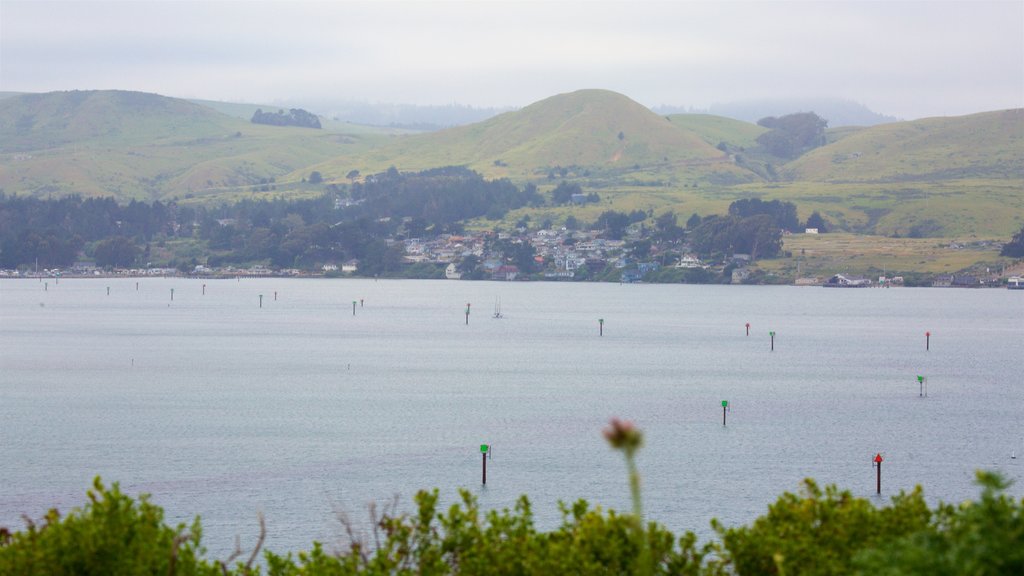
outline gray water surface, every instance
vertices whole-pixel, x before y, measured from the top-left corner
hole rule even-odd
[[[336,543],[343,532],[336,511],[363,518],[367,503],[397,496],[406,511],[416,490],[437,487],[446,503],[456,500],[459,486],[471,490],[486,508],[511,507],[520,494],[529,494],[539,527],[550,530],[561,521],[556,502],[582,499],[621,511],[630,509],[625,465],[600,436],[610,417],[630,418],[646,433],[640,458],[646,515],[674,531],[693,530],[707,539],[712,516],[728,524],[749,523],[784,491],[796,491],[807,476],[875,499],[874,453],[884,455],[882,499],[920,484],[931,502],[975,498],[974,470],[996,469],[1017,482],[1010,493],[1024,493],[1024,293],[1004,290],[866,289],[422,281],[258,279],[144,279],[49,279],[48,289],[35,280],[0,280],[0,525],[21,528],[21,514],[39,519],[47,509],[80,506],[96,474],[130,494],[149,493],[174,523],[202,515],[205,542],[215,558],[229,554],[236,535],[255,541],[257,511],[266,514],[270,550],[308,550],[313,540]],[[481,486],[480,443],[494,445],[486,487]],[[918,374],[928,376],[928,398],[919,397]],[[721,400],[729,400],[728,426],[722,427]],[[499,297],[503,319],[490,318]],[[468,327],[463,312],[472,303]]]

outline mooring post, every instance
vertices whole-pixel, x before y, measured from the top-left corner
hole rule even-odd
[[[202,286],[202,295],[205,295],[206,286],[205,282]]]
[[[352,301],[352,315],[355,316],[356,314],[356,301]]]
[[[136,291],[139,291],[139,282],[136,282],[135,285]]]
[[[923,397],[927,396],[927,390],[924,389],[927,384],[927,378],[921,375],[917,375],[917,379],[919,383],[919,397]]]
[[[601,318],[597,321],[599,321],[599,336],[603,336],[603,328],[604,320],[605,319]]]
[[[259,296],[259,307],[262,308],[263,295],[261,293]]]
[[[745,324],[746,330],[746,336],[749,336],[750,324],[749,322]]]
[[[274,301],[277,301],[277,293],[278,295],[277,291],[274,291]]]
[[[482,456],[482,483],[486,486],[487,470],[487,458],[489,449],[489,445],[485,444],[481,444],[480,449]]]
[[[110,293],[110,287],[108,287],[110,286],[106,287],[106,293],[109,297]]]
[[[465,324],[468,326],[470,313],[471,303],[467,303],[466,305],[465,314]]]
[[[930,351],[930,331],[926,331],[926,351]]]
[[[723,426],[726,426],[726,414],[729,404],[727,400],[724,400],[720,403],[722,404],[723,416]]]
[[[883,458],[880,453],[876,453],[876,455],[873,460],[874,464],[876,468],[876,494],[880,495],[881,491],[881,465],[883,461]]]
[[[774,331],[770,331],[771,343],[771,351],[774,351],[774,341],[775,333]]]
[[[172,287],[170,290],[170,300],[173,301],[174,297],[174,290]]]

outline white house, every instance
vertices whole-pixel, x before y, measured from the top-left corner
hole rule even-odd
[[[675,266],[677,268],[689,269],[704,268],[704,264],[695,256],[691,254],[685,254]]]

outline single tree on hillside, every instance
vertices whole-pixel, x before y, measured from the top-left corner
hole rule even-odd
[[[825,144],[825,130],[828,124],[827,120],[821,118],[812,112],[806,112],[783,116],[778,118],[772,117],[761,118],[757,124],[770,130],[757,137],[757,142],[769,153],[780,158],[791,159],[799,156],[807,151]]]
[[[1020,231],[1015,234],[1010,241],[1004,245],[1000,253],[1003,256],[1018,258],[1024,257],[1024,227],[1022,227]]]
[[[822,217],[818,211],[814,211],[808,218],[806,222],[806,228],[812,228],[817,229],[819,233],[823,233],[828,232],[828,225],[826,220]]]

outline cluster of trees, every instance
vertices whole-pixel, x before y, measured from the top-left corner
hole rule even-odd
[[[635,210],[630,213],[620,212],[612,210],[608,210],[601,213],[593,225],[591,229],[602,231],[602,235],[608,239],[621,240],[625,235],[628,227],[632,224],[645,221],[649,214],[640,210]]]
[[[367,176],[362,183],[354,182],[351,187],[351,197],[360,203],[351,210],[369,217],[414,218],[422,219],[428,228],[440,229],[468,219],[485,216],[491,219],[500,219],[510,210],[528,205],[537,206],[544,204],[543,198],[531,183],[519,189],[507,179],[487,180],[476,172],[463,167],[444,167],[413,173],[402,173],[393,167],[385,172]]]
[[[279,126],[295,126],[319,129],[322,127],[319,118],[314,114],[302,109],[293,108],[289,109],[287,113],[283,110],[279,110],[277,113],[267,112],[263,112],[261,108],[255,112],[251,120],[252,123]]]
[[[884,507],[831,486],[823,489],[809,479],[800,494],[786,493],[749,525],[729,527],[713,522],[718,539],[702,544],[692,531],[677,535],[657,523],[639,520],[639,490],[635,490],[633,514],[591,507],[585,500],[561,506],[562,523],[549,533],[537,530],[529,498],[521,496],[511,510],[483,511],[476,498],[463,489],[460,502],[442,511],[437,491],[422,491],[415,496],[416,512],[402,515],[389,508],[374,524],[371,536],[353,538],[342,553],[329,553],[316,541],[308,552],[282,554],[261,550],[267,531],[261,518],[260,535],[253,547],[224,560],[205,559],[199,519],[172,527],[165,523],[163,510],[144,497],[134,499],[96,480],[85,506],[62,516],[54,509],[19,532],[0,527],[0,574],[155,574],[208,576],[268,574],[274,576],[384,575],[407,574],[446,575],[621,574],[705,576],[785,574],[789,576],[963,574],[990,576],[1024,573],[1024,503],[1004,494],[1007,483],[996,474],[980,473],[981,497],[961,504],[928,505],[919,489],[893,497]]]
[[[825,130],[829,122],[812,112],[806,112],[777,117],[765,117],[758,121],[758,125],[770,129],[756,139],[757,143],[769,153],[782,159],[793,159],[812,149],[822,146],[826,143]]]
[[[192,228],[180,229],[177,222],[194,220],[198,212],[191,208],[156,201],[152,203],[132,201],[126,205],[119,205],[111,198],[83,198],[79,196],[69,196],[53,200],[6,195],[0,192],[0,268],[38,265],[42,268],[67,267],[74,263],[80,251],[89,243],[117,238],[130,239],[136,243],[147,243],[155,237],[190,233]],[[114,244],[103,249],[97,257],[106,258]]]
[[[702,218],[695,214],[686,224],[690,232],[690,243],[694,250],[702,255],[730,255],[736,253],[749,254],[752,259],[776,257],[781,252],[783,230],[798,231],[800,227],[795,204],[773,200],[767,202],[754,198],[737,200],[729,205],[727,216],[711,215]]]
[[[738,253],[749,254],[752,260],[777,256],[782,250],[782,230],[771,216],[766,214],[758,214],[748,217],[711,215],[703,218],[700,225],[693,230],[690,237],[690,243],[694,250],[702,255],[727,256]]]
[[[1024,226],[1021,230],[1014,234],[1010,241],[1005,244],[1001,250],[1000,254],[1003,256],[1018,258],[1024,257]]]
[[[764,201],[758,198],[736,200],[728,208],[728,215],[744,218],[760,215],[770,216],[775,225],[780,228],[792,232],[801,231],[801,224],[797,216],[797,210],[795,204],[778,200]]]
[[[128,205],[119,205],[111,198],[84,198],[72,196],[54,200],[0,196],[0,268],[15,268],[38,265],[42,268],[69,267],[83,251],[100,266],[131,267],[147,254],[151,242],[179,238],[193,238],[205,242],[209,254],[205,263],[212,266],[267,261],[277,267],[310,267],[320,263],[360,259],[360,270],[368,274],[394,274],[402,262],[401,246],[388,246],[384,239],[462,232],[462,220],[484,216],[501,219],[508,211],[528,204],[539,205],[544,201],[533,185],[520,189],[507,180],[487,180],[474,171],[459,167],[451,167],[404,174],[393,168],[351,184],[352,205],[338,211],[333,202],[343,191],[336,186],[319,198],[303,200],[247,200],[211,208],[131,201]],[[187,271],[202,261],[188,260],[176,263]],[[314,172],[309,180],[320,180],[319,173]]]
[[[562,205],[572,203],[575,197],[584,199],[581,203],[596,203],[600,202],[600,196],[595,192],[590,192],[584,196],[582,188],[578,183],[570,183],[563,180],[552,191],[552,204],[557,205]]]

